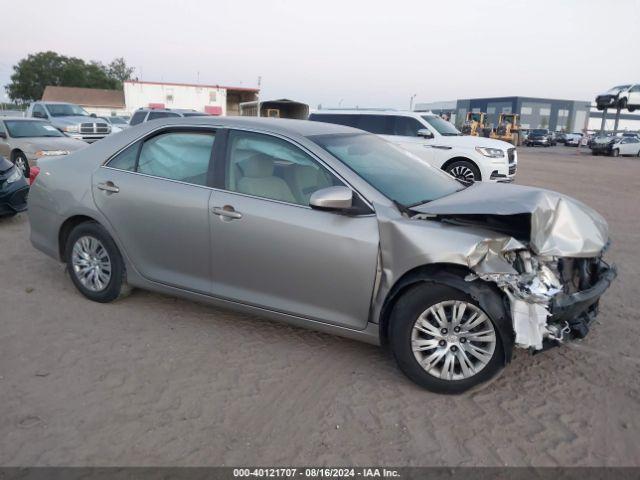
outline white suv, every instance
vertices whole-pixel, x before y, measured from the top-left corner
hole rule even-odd
[[[452,124],[433,114],[414,112],[362,110],[322,110],[310,113],[309,120],[339,124],[356,128],[380,135],[387,140],[415,154],[432,165],[445,171],[465,182],[486,181],[513,182],[517,167],[517,155],[514,146],[506,142],[477,136],[463,136]]]

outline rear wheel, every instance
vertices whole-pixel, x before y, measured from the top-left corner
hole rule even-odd
[[[104,303],[110,302],[126,294],[129,290],[125,281],[125,274],[124,263],[115,243],[107,231],[100,224],[93,222],[86,222],[75,227],[69,236],[66,244],[65,257],[72,281],[78,290],[86,297],[94,301]]]
[[[439,393],[461,393],[494,377],[504,366],[504,351],[502,342],[493,321],[471,297],[460,291],[444,285],[422,283],[412,288],[399,299],[392,312],[390,330],[390,344],[400,369],[414,382],[431,391]]]
[[[477,181],[481,181],[481,175],[479,169],[472,163],[468,161],[460,160],[461,161],[456,161],[447,166],[446,171],[453,176],[464,183],[471,184]]]

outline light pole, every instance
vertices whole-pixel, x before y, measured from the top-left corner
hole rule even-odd
[[[261,76],[258,76],[258,83],[257,102],[257,117],[260,117],[260,94],[261,80]]]
[[[414,99],[417,95],[418,94],[413,94],[410,98],[410,106],[409,110],[412,111],[413,109],[413,103]]]

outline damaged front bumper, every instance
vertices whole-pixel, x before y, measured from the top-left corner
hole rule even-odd
[[[596,281],[590,288],[570,294],[560,293],[553,297],[549,309],[550,313],[549,322],[551,324],[567,326],[563,329],[564,334],[559,341],[577,338],[583,338],[588,334],[590,325],[598,314],[598,303],[601,296],[609,287],[617,275],[617,269],[614,264],[610,266],[600,259],[597,266]]]

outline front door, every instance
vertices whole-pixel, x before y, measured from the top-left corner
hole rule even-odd
[[[212,190],[207,185],[215,135],[213,131],[172,130],[160,133],[142,142],[137,142],[113,158],[106,167],[99,168],[93,175],[92,190],[96,204],[107,219],[126,254],[138,272],[148,280],[197,292],[210,293],[210,238],[208,205]]]
[[[378,227],[375,215],[352,217],[311,209],[308,198],[318,189],[344,184],[314,158],[299,147],[280,137],[237,130],[229,133],[224,181],[210,198],[212,253],[212,294],[227,299],[305,318],[362,330],[366,326],[375,278],[378,249]]]
[[[387,140],[396,144],[432,165],[435,164],[437,155],[433,147],[435,141],[434,137],[426,138],[418,135],[418,130],[428,129],[413,117],[395,116],[387,116],[387,126],[388,130],[387,135],[382,136]]]

